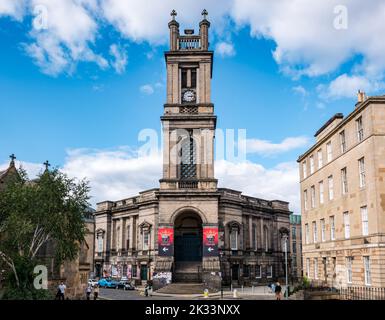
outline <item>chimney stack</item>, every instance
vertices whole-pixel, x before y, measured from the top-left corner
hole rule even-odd
[[[358,103],[361,103],[365,101],[366,100],[366,96],[365,92],[364,92],[360,90],[358,92]]]

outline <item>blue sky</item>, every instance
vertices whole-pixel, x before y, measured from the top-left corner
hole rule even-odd
[[[73,176],[85,176],[92,181],[94,201],[109,198],[127,197],[143,188],[154,186],[159,178],[157,164],[143,162],[140,166],[131,152],[139,147],[138,134],[144,127],[160,131],[160,118],[165,100],[165,66],[163,53],[168,47],[168,28],[169,12],[176,6],[182,30],[188,26],[197,30],[204,1],[188,1],[184,4],[168,0],[158,8],[144,10],[152,1],[139,2],[57,0],[47,3],[49,28],[39,31],[33,29],[35,1],[4,1],[0,3],[0,37],[2,45],[0,52],[0,167],[6,166],[9,154],[13,153],[34,173],[47,158],[53,165],[61,167]],[[215,51],[212,97],[218,119],[218,127],[222,129],[246,129],[251,148],[247,156],[247,164],[219,163],[217,172],[227,187],[241,188],[249,194],[292,201],[294,211],[298,211],[297,179],[296,158],[312,143],[314,133],[329,117],[338,112],[347,114],[353,110],[358,89],[364,89],[370,94],[383,94],[383,73],[385,62],[374,54],[378,48],[361,51],[353,44],[361,38],[371,42],[364,30],[354,36],[356,16],[361,14],[354,1],[347,8],[350,20],[349,29],[333,30],[318,21],[329,21],[332,26],[334,19],[341,11],[333,12],[337,2],[331,1],[327,6],[316,0],[315,8],[304,8],[285,21],[286,25],[280,26],[282,11],[290,6],[288,1],[282,0],[282,9],[263,1],[226,0],[222,7],[212,2],[208,3],[209,21],[212,17],[211,49]],[[307,31],[299,24],[297,13],[314,24]],[[367,31],[375,39],[384,26],[380,24]],[[282,183],[267,187],[264,181],[282,177]],[[371,9],[376,6],[380,12],[384,8],[380,1],[373,1]],[[149,19],[138,20],[132,13],[149,15]],[[69,11],[77,20],[65,19]],[[93,171],[87,171],[91,161],[95,166]],[[251,171],[256,175],[253,183],[249,177]],[[361,27],[368,17],[361,15]],[[229,174],[229,170],[240,174]]]

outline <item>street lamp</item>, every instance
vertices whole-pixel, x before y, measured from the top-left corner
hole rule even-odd
[[[286,287],[285,294],[287,300],[288,298],[288,266],[287,255],[288,247],[287,249],[288,236],[289,235],[285,234],[283,236],[284,243],[285,257],[285,275]]]
[[[224,253],[221,249],[220,251],[220,261],[221,277],[221,299],[223,299],[223,260],[222,262]]]

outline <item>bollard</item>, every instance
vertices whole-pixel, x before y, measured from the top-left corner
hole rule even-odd
[[[254,286],[252,286],[252,294],[254,294]]]
[[[208,289],[205,289],[204,292],[204,298],[209,298],[209,293]]]
[[[233,298],[238,298],[238,293],[237,289],[234,289],[233,292]]]
[[[243,294],[244,292],[244,286],[243,285],[241,286],[242,292]]]

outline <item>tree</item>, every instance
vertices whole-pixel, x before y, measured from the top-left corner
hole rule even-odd
[[[84,214],[89,204],[89,189],[88,182],[84,180],[77,182],[57,169],[40,174],[36,180],[29,180],[25,171],[21,169],[18,177],[10,182],[0,194],[0,258],[8,268],[8,274],[6,288],[10,290],[33,291],[32,285],[33,281],[33,268],[38,262],[38,255],[40,250],[50,243],[54,243],[55,253],[55,261],[59,264],[66,260],[72,260],[76,258],[79,251],[79,245],[84,239],[85,233]]]

